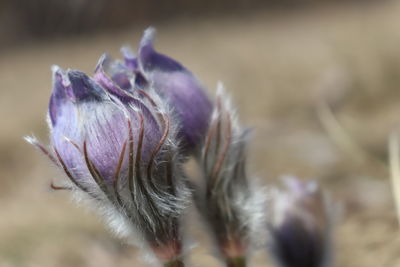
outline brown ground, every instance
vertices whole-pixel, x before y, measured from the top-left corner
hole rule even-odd
[[[293,174],[306,178],[319,178],[337,203],[338,217],[335,235],[336,243],[336,267],[391,267],[400,266],[400,241],[387,170],[386,141],[388,133],[400,125],[400,100],[400,16],[400,4],[394,3],[378,7],[332,9],[324,8],[283,15],[265,11],[250,16],[214,19],[192,22],[184,21],[159,26],[158,48],[183,62],[213,91],[218,80],[222,80],[233,96],[244,122],[255,128],[251,163],[256,175],[268,184],[281,174]],[[2,53],[0,64],[0,109],[1,115],[0,152],[0,266],[97,266],[138,266],[139,252],[121,244],[109,234],[93,214],[71,203],[67,192],[53,192],[47,188],[51,180],[61,176],[47,161],[22,140],[23,135],[34,133],[44,141],[47,136],[44,118],[51,87],[50,65],[56,63],[65,68],[69,67],[91,72],[100,54],[107,51],[116,55],[121,44],[137,42],[142,29],[135,29],[126,32],[95,37],[22,46]],[[342,141],[337,141],[337,134],[324,128],[317,107],[326,102],[332,107],[336,117],[352,140],[349,145]],[[219,264],[203,246],[193,248],[190,256],[194,266],[215,266]],[[253,266],[267,266],[265,253],[257,252]]]

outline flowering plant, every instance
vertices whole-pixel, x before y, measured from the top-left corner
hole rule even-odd
[[[302,266],[323,266],[316,256],[310,262],[303,259],[309,255],[298,256],[292,246],[307,245],[313,252],[324,258],[326,246],[315,249],[326,241],[318,239],[297,238],[296,234],[303,224],[302,220],[286,211],[284,223],[270,227],[266,215],[265,191],[255,186],[247,167],[247,144],[249,140],[249,130],[241,125],[228,97],[220,86],[214,103],[207,95],[201,84],[193,74],[182,65],[170,57],[156,52],[153,46],[154,28],[149,28],[145,32],[140,44],[137,56],[128,48],[121,49],[125,60],[114,60],[106,54],[101,56],[92,78],[77,70],[63,70],[57,66],[53,67],[53,89],[50,99],[48,114],[50,133],[50,144],[48,148],[33,137],[25,138],[46,155],[68,178],[62,186],[52,184],[52,189],[70,189],[76,198],[84,201],[95,208],[119,237],[148,251],[164,266],[184,266],[185,234],[182,225],[188,207],[195,203],[214,241],[218,254],[227,266],[246,266],[250,252],[261,236],[267,236],[267,229],[271,230],[272,251],[278,264],[289,267],[293,266],[287,257],[298,263],[313,262]],[[202,180],[197,183],[190,182],[182,167],[189,157],[195,157],[202,171]],[[303,207],[303,196],[307,190],[300,189],[299,197],[286,201],[291,210]],[[315,237],[314,231],[302,231],[306,236]],[[321,227],[325,229],[325,225],[314,224],[309,227]],[[316,214],[309,212],[308,217],[312,219]],[[317,204],[320,199],[313,199]]]

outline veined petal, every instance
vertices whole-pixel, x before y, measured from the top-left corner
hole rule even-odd
[[[123,113],[119,107],[110,101],[105,101],[100,103],[90,102],[78,106],[79,116],[79,122],[82,126],[82,133],[83,141],[86,141],[87,145],[87,152],[90,159],[98,170],[103,178],[109,183],[111,184],[123,145],[128,137],[128,127],[126,114]],[[81,146],[83,147],[83,142],[81,142]]]
[[[128,121],[130,121],[135,141],[137,140],[142,126],[144,134],[142,149],[142,154],[143,160],[148,160],[154,148],[161,137],[161,132],[153,113],[149,111],[146,107],[140,100],[132,98],[130,102],[124,103],[114,101],[108,97],[103,88],[94,81],[81,72],[75,71],[68,71],[67,76],[67,82],[72,90],[75,101],[68,101],[59,107],[61,116],[57,116],[58,123],[52,130],[52,144],[55,147],[68,168],[75,177],[85,179],[90,178],[87,163],[83,155],[83,147],[85,142],[87,146],[87,153],[90,159],[103,177],[107,182],[111,182],[116,167],[118,162],[123,143],[127,141],[129,132],[128,127]]]

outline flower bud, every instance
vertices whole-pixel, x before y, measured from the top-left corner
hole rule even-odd
[[[182,255],[182,241],[179,221],[188,201],[189,192],[185,183],[177,141],[177,122],[171,119],[171,111],[154,90],[149,87],[147,92],[136,91],[128,94],[123,85],[130,76],[129,69],[113,61],[109,69],[111,77],[97,69],[95,80],[76,70],[63,71],[57,67],[53,67],[53,92],[50,99],[49,110],[49,125],[51,133],[51,151],[32,138],[26,138],[47,155],[58,167],[64,171],[69,180],[66,187],[96,206],[115,233],[133,242],[138,238],[147,241],[147,245],[162,262],[174,261]]]
[[[135,84],[141,88],[151,85],[164,98],[168,101],[180,120],[181,124],[179,135],[182,140],[182,145],[186,150],[191,151],[199,146],[204,139],[212,110],[212,105],[201,84],[192,73],[179,63],[173,59],[154,50],[153,43],[155,32],[154,28],[147,28],[141,41],[137,59],[126,49],[123,50],[126,66],[136,73]]]
[[[307,182],[302,182],[294,178],[285,179],[286,191],[279,193],[273,201],[272,214],[272,220],[270,228],[271,234],[271,244],[272,254],[276,262],[283,267],[323,267],[330,266],[331,249],[330,238],[331,219],[325,197],[315,181]]]
[[[263,198],[248,179],[246,146],[248,141],[248,130],[241,127],[234,112],[230,105],[229,100],[220,86],[215,107],[207,134],[203,149],[201,166],[204,174],[203,189],[200,185],[195,192],[196,202],[212,234],[219,253],[224,259],[228,266],[245,266],[246,256],[252,242],[252,234],[262,216],[260,202]]]

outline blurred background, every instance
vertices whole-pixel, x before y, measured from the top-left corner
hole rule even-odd
[[[387,139],[390,132],[398,130],[400,123],[400,1],[298,0],[194,0],[151,1],[141,0],[0,0],[0,112],[1,116],[0,149],[0,266],[61,266],[146,266],[139,252],[122,244],[110,235],[94,214],[72,203],[67,192],[55,192],[49,189],[50,182],[63,176],[44,157],[23,141],[23,136],[33,133],[46,143],[47,139],[46,111],[51,88],[51,64],[57,64],[64,68],[76,68],[91,74],[100,55],[107,52],[118,58],[121,45],[130,44],[135,48],[144,29],[151,24],[158,29],[156,48],[178,60],[195,73],[213,96],[217,81],[222,80],[232,95],[244,123],[254,128],[251,152],[251,168],[264,185],[274,184],[281,175],[292,174],[305,179],[318,179],[336,203],[337,216],[335,231],[336,267],[400,266],[400,241],[388,166]],[[194,223],[190,229],[193,248],[189,253],[192,266],[219,266],[201,233],[201,226]],[[252,266],[271,266],[265,251],[255,253]]]

